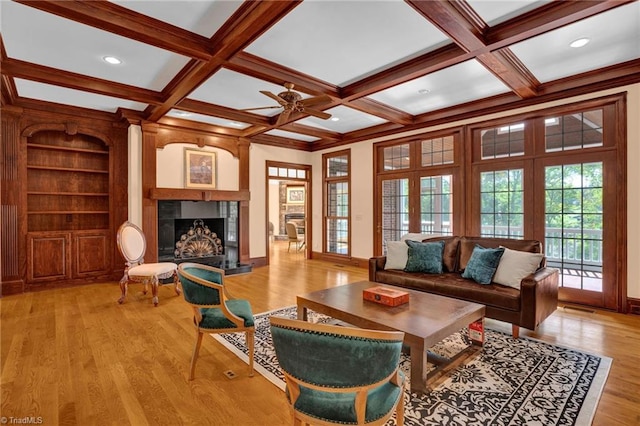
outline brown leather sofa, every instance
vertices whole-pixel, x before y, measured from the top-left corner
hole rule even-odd
[[[541,253],[542,245],[539,241],[495,238],[450,236],[427,239],[422,241],[445,241],[443,252],[443,274],[433,274],[410,272],[394,269],[385,270],[386,256],[374,257],[369,260],[369,280],[455,298],[482,304],[486,306],[486,317],[510,323],[512,324],[512,334],[515,339],[519,336],[519,327],[535,330],[539,324],[556,310],[558,301],[558,290],[559,270],[546,267],[544,258],[538,270],[522,279],[520,289],[494,283],[486,285],[479,284],[470,279],[462,278],[461,274],[468,262],[476,244],[489,248],[496,248],[502,246],[515,250]]]

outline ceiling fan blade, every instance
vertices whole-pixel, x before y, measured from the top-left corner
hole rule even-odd
[[[277,120],[275,125],[278,126],[284,124],[289,117],[291,113],[291,110],[289,109],[285,109],[279,116]]]
[[[309,106],[330,101],[332,99],[327,95],[319,95],[321,96],[317,96],[304,99],[298,102],[300,103],[306,107]]]
[[[331,118],[331,114],[325,113],[325,112],[309,108],[305,108],[303,112],[324,120]]]
[[[240,111],[253,111],[258,110],[269,109],[282,108],[282,106],[268,106],[264,107],[250,108],[244,109],[240,109]]]
[[[277,101],[280,105],[284,106],[288,103],[285,100],[278,96],[268,91],[261,91],[259,92]]]

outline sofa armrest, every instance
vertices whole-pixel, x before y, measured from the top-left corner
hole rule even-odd
[[[545,267],[539,269],[534,273],[524,278],[521,282],[521,313],[520,326],[527,328],[534,331],[540,323],[557,309],[558,299],[559,270],[554,268]]]
[[[373,257],[369,259],[369,281],[375,282],[376,272],[380,270],[384,270],[384,267],[386,263],[386,256],[380,256],[378,257]]]

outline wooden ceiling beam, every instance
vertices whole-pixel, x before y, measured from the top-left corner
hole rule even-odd
[[[345,105],[365,113],[377,116],[391,122],[405,125],[413,123],[413,116],[410,114],[369,98],[359,98],[361,99],[356,99]]]
[[[130,100],[147,104],[160,105],[163,100],[161,93],[137,87],[75,73],[10,58],[3,58],[0,65],[3,74],[32,81],[93,93]]]
[[[341,91],[343,100],[347,102],[356,99],[378,92],[425,75],[471,59],[473,55],[467,53],[455,44],[451,44],[407,61],[346,86]]]
[[[280,130],[282,130],[302,134],[319,138],[319,139],[332,140],[337,141],[342,140],[342,136],[340,133],[326,130],[311,126],[301,124],[297,123],[290,123],[279,127]]]
[[[278,85],[283,86],[286,81],[295,84],[294,90],[303,92],[312,95],[327,95],[333,98],[340,98],[340,92],[338,87],[324,81],[283,66],[251,54],[246,52],[239,52],[223,65],[225,68],[256,78]]]
[[[488,49],[484,34],[488,27],[466,2],[460,1],[443,2],[437,1],[406,0],[414,9],[437,27],[463,49],[467,52],[476,54],[476,59],[512,90],[522,98],[528,98],[536,96],[536,91],[539,83],[525,67],[520,62],[514,63],[511,59],[516,58],[508,52],[504,54],[495,54]]]
[[[18,96],[16,87],[13,78],[5,73],[3,68],[0,63],[0,70],[2,70],[2,74],[0,77],[0,102],[2,106],[9,105],[14,103]],[[0,33],[0,61],[4,62],[7,58],[7,55],[2,36]]]
[[[286,138],[265,134],[260,134],[254,136],[250,138],[251,143],[261,144],[278,147],[298,150],[305,151],[312,151],[312,143]]]
[[[208,38],[126,8],[112,2],[100,1],[67,0],[63,1],[47,0],[34,1],[28,0],[15,0],[16,2],[81,23],[169,51],[200,60],[209,61],[212,57],[212,47]]]
[[[185,99],[177,104],[176,104],[175,108],[185,111],[206,115],[208,115],[239,122],[262,126],[269,126],[271,123],[268,117],[262,115],[234,109],[191,99]]]
[[[638,0],[594,0],[592,1],[556,1],[548,3],[526,13],[496,25],[488,29],[485,34],[485,39],[488,49],[492,51],[500,49],[573,23],[609,10],[637,1]]]
[[[258,2],[248,1],[244,2],[211,39],[211,45],[215,48],[212,52],[213,56],[208,62],[196,63],[192,60],[186,67],[187,71],[179,73],[180,81],[175,79],[169,84],[170,90],[162,90],[167,96],[163,105],[152,108],[148,108],[146,112],[150,121],[157,121],[176,104],[184,99],[195,89],[221,68],[224,63],[247,46],[276,23],[299,4],[300,0],[290,1],[262,1]]]

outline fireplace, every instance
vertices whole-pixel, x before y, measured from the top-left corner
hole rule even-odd
[[[198,201],[158,200],[158,261],[168,261],[176,263],[191,262],[206,264],[224,269],[227,274],[231,274],[251,271],[251,266],[239,263],[238,236],[238,202],[230,201]]]

